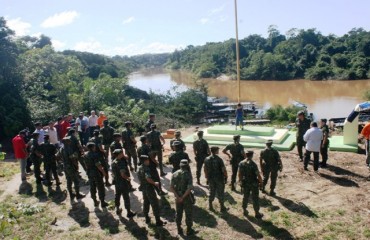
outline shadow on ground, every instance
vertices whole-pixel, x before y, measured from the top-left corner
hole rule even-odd
[[[117,234],[119,231],[119,221],[113,217],[112,213],[111,213],[105,209],[105,210],[102,211],[101,209],[97,208],[95,209],[95,213],[99,221],[98,223],[101,229],[109,231],[110,234]]]
[[[72,205],[72,208],[69,210],[68,215],[77,222],[80,226],[81,227],[88,227],[90,226],[89,217],[89,210],[85,205],[83,202],[79,202]]]
[[[357,187],[358,189],[359,185],[357,183],[352,180],[348,179],[344,177],[338,177],[329,175],[324,173],[320,173],[320,176],[331,181],[332,182],[338,185],[345,187]]]
[[[248,217],[248,220],[261,227],[261,231],[267,233],[265,234],[273,237],[273,239],[284,240],[290,240],[295,238],[290,234],[290,232],[289,231],[283,228],[280,228],[274,225],[272,222],[263,220],[259,220],[253,217]]]
[[[280,196],[272,196],[276,199],[286,208],[291,211],[299,214],[307,216],[307,217],[316,218],[318,217],[310,208],[303,203],[299,202],[300,203],[297,203],[289,199],[284,198]]]
[[[248,235],[253,238],[256,239],[264,238],[263,237],[263,235],[257,232],[257,231],[249,221],[240,218],[227,212],[227,213],[222,214],[221,216],[232,229],[241,233]]]

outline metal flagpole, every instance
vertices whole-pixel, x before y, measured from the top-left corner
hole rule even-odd
[[[235,12],[235,22],[236,40],[236,55],[237,73],[238,91],[238,101],[240,104],[241,100],[241,96],[240,81],[240,62],[239,49],[238,32],[238,25],[237,8],[237,0],[234,0]]]

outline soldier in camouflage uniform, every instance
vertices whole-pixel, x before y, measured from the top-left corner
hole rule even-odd
[[[197,170],[196,169],[197,184],[200,185],[200,180],[202,167],[204,163],[205,158],[210,155],[210,151],[208,143],[203,137],[204,132],[202,131],[198,131],[197,136],[198,134],[198,138],[197,140],[193,142],[193,150],[194,152]]]
[[[134,217],[137,214],[131,211],[131,207],[129,193],[131,184],[130,183],[131,180],[127,163],[124,157],[125,157],[123,153],[122,149],[113,150],[117,157],[114,160],[112,164],[112,172],[114,173],[115,183],[115,202],[116,212],[118,216],[122,213],[122,209],[120,207],[120,200],[121,196],[122,196],[124,200],[124,204],[127,211],[127,217],[130,218]]]
[[[113,155],[114,150],[122,150],[123,148],[121,142],[121,138],[122,138],[121,134],[117,133],[114,133],[113,136],[113,142],[111,142],[110,147],[110,152],[112,157]]]
[[[262,179],[259,172],[258,168],[255,162],[252,160],[253,156],[253,151],[248,151],[246,155],[247,158],[241,162],[240,161],[239,168],[239,182],[243,189],[243,204],[242,202],[243,213],[246,217],[248,214],[247,207],[250,194],[252,192],[253,209],[254,208],[256,218],[262,218],[263,214],[259,213],[259,185],[262,185]]]
[[[321,143],[321,148],[320,150],[322,158],[322,161],[320,165],[321,168],[326,168],[327,166],[328,155],[329,141],[329,128],[327,124],[327,119],[321,119],[321,128],[320,128],[323,133],[323,139]]]
[[[278,151],[272,147],[273,141],[271,140],[267,140],[266,143],[266,148],[260,152],[260,167],[262,171],[263,175],[263,183],[262,192],[265,192],[265,187],[267,184],[268,180],[271,174],[270,195],[275,197],[276,193],[274,191],[274,190],[276,186],[276,182],[278,175],[278,170],[282,171],[283,165]]]
[[[74,198],[80,199],[85,197],[85,195],[80,193],[79,178],[78,167],[77,169],[78,161],[78,155],[73,149],[71,140],[71,136],[66,136],[68,137],[63,138],[63,146],[61,149],[61,154],[63,161],[64,168],[66,180],[67,180],[67,189],[69,193],[71,202],[73,202]],[[72,188],[72,184],[74,185],[75,193],[73,193]]]
[[[145,155],[141,155],[140,160],[142,163],[138,170],[138,176],[140,183],[140,188],[142,192],[143,198],[143,211],[145,218],[146,223],[150,225],[150,219],[149,215],[150,205],[152,208],[153,214],[156,220],[156,226],[162,226],[166,223],[160,219],[160,213],[159,202],[156,195],[156,188],[159,188],[160,183],[154,180],[151,175],[151,171],[149,166],[150,162],[149,156]]]
[[[41,176],[41,169],[42,159],[42,155],[40,151],[40,146],[38,142],[39,134],[40,133],[35,132],[33,133],[32,134],[32,138],[28,144],[30,145],[30,160],[31,158],[33,165],[34,163],[34,174],[36,181],[37,184],[42,184],[40,183],[44,180]]]
[[[206,158],[204,165],[204,170],[205,176],[209,184],[210,193],[209,194],[209,210],[214,211],[212,203],[214,201],[216,194],[219,201],[222,213],[228,209],[224,206],[224,196],[225,184],[227,181],[227,172],[223,161],[218,155],[219,151],[219,147],[211,147],[212,155]]]
[[[155,158],[156,156],[159,163],[160,175],[161,176],[165,176],[166,174],[163,170],[163,146],[165,143],[165,141],[160,132],[156,130],[156,126],[155,124],[151,124],[151,131],[147,133],[147,136],[149,144],[151,148],[152,153]]]
[[[125,128],[126,128],[122,133],[122,139],[123,147],[128,158],[128,163],[131,171],[135,170],[136,173],[137,169],[137,159],[136,146],[136,142],[135,137],[131,129],[132,125],[133,124],[129,121],[128,121],[126,122],[125,123]],[[132,159],[133,161],[134,165],[134,169],[132,166]]]
[[[102,135],[102,143],[104,147],[105,154],[105,158],[107,161],[108,162],[109,151],[110,145],[114,140],[113,135],[115,131],[109,124],[109,122],[108,120],[104,120],[103,122],[103,126],[100,130],[100,134]]]
[[[175,151],[173,147],[173,143],[176,141],[178,141],[182,144],[178,147],[184,151],[186,150],[186,146],[182,139],[181,138],[181,132],[179,131],[175,131],[175,136],[170,142],[170,146],[173,152],[174,151]]]
[[[239,163],[244,159],[245,155],[244,149],[243,145],[240,144],[240,135],[237,135],[233,136],[234,143],[228,145],[221,151],[229,157],[232,168],[232,175],[230,187],[231,186],[231,191],[235,191],[235,186]],[[228,152],[229,150],[230,154]]]
[[[55,145],[50,143],[49,139],[49,135],[44,135],[44,142],[40,145],[39,149],[41,154],[43,155],[43,160],[45,168],[45,177],[46,183],[49,187],[50,186],[52,185],[50,173],[52,173],[56,182],[57,187],[61,184],[57,171],[57,166],[56,157],[57,149]]]
[[[180,164],[181,160],[185,159],[189,160],[188,161],[189,164],[191,161],[187,153],[184,152],[181,148],[181,142],[177,141],[176,140],[173,144],[173,146],[175,150],[175,152],[171,153],[169,157],[169,163],[173,165],[172,173],[173,173],[180,169]],[[190,172],[190,169],[189,170]]]
[[[139,147],[137,151],[138,152],[138,156],[143,156],[141,155],[148,156],[150,161],[149,164],[150,173],[151,177],[154,181],[159,183],[159,186],[155,188],[158,194],[162,196],[167,195],[167,192],[162,191],[162,187],[159,174],[158,175],[157,167],[159,164],[155,159],[155,158],[151,152],[150,148],[148,144],[147,137],[145,136],[141,136],[140,139],[142,146]],[[140,166],[142,164],[141,160],[140,162]]]
[[[155,115],[154,113],[150,113],[149,116],[149,118],[145,125],[145,131],[147,134],[150,130],[151,132],[151,125],[154,124],[155,119]]]
[[[305,117],[305,115],[304,111],[299,111],[297,114],[296,126],[297,128],[296,139],[296,143],[299,156],[301,163],[303,160],[303,148],[306,144],[306,143],[303,138],[304,135],[309,128],[310,130],[310,120]]]
[[[87,174],[89,179],[90,189],[91,196],[94,202],[94,207],[98,207],[100,202],[97,200],[96,195],[98,189],[98,193],[101,203],[101,207],[104,208],[108,206],[108,204],[105,200],[105,191],[103,179],[103,176],[106,176],[107,174],[103,167],[104,155],[98,152],[95,143],[89,141],[87,144],[88,151],[84,155],[84,159],[87,169]]]
[[[75,135],[75,129],[72,129],[72,128],[68,130],[68,132],[67,136],[70,136],[72,151],[73,149],[73,153],[77,155],[77,159],[78,161],[81,165],[85,171],[86,173],[86,167],[84,162],[82,159],[83,148],[82,147],[80,143],[80,142]],[[77,170],[79,169],[79,165],[77,163]]]
[[[111,184],[109,181],[109,176],[108,172],[109,168],[108,160],[106,157],[103,147],[102,141],[100,137],[99,138],[99,133],[100,133],[98,129],[95,129],[93,133],[93,136],[89,141],[94,143],[95,145],[96,151],[95,151],[99,156],[100,162],[101,160],[101,165],[103,166],[104,170],[107,174],[104,175],[105,181],[105,185],[110,188]]]
[[[176,199],[176,222],[179,236],[183,234],[183,230],[181,226],[182,219],[184,210],[185,212],[186,221],[187,229],[187,235],[193,234],[194,232],[192,228],[193,222],[192,216],[193,206],[190,197],[191,191],[193,188],[192,176],[188,169],[189,169],[188,161],[185,158],[180,164],[181,169],[177,171],[172,175],[171,182],[171,190],[174,194]]]

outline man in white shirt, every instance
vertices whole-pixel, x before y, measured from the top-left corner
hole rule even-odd
[[[48,127],[46,128],[46,132],[49,136],[49,140],[51,144],[56,145],[54,146],[59,147],[58,134],[56,128],[54,126],[54,122],[52,121],[50,121]]]
[[[87,143],[89,139],[89,129],[88,131],[89,125],[89,120],[86,116],[85,117],[83,112],[80,112],[79,117],[76,119],[75,126],[77,126],[77,128],[79,135],[80,141],[82,146],[85,146]]]
[[[93,133],[95,129],[99,129],[97,127],[97,121],[98,117],[93,109],[91,112],[91,115],[89,117],[89,128],[90,138],[93,137]]]
[[[303,137],[303,138],[306,143],[305,150],[306,148],[304,164],[304,168],[307,172],[308,170],[307,166],[310,160],[311,153],[313,153],[314,157],[314,171],[318,171],[319,165],[319,155],[321,146],[321,142],[323,137],[323,133],[322,132],[318,127],[317,123],[316,122],[312,122],[309,130],[307,130]]]
[[[34,133],[38,133],[39,134],[38,137],[38,144],[40,144],[44,142],[44,138],[45,132],[43,128],[41,123],[40,122],[36,122],[34,126],[35,126],[36,129],[35,129]]]

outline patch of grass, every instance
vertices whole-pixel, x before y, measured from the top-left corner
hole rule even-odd
[[[370,228],[366,228],[363,233],[363,234],[365,238],[370,238]]]
[[[316,231],[310,231],[306,233],[300,238],[303,240],[317,239]]]
[[[7,181],[11,180],[12,176],[20,172],[20,166],[18,162],[0,162],[0,179],[4,179]]]
[[[346,212],[346,211],[342,209],[338,209],[337,212],[340,216],[343,216]]]

